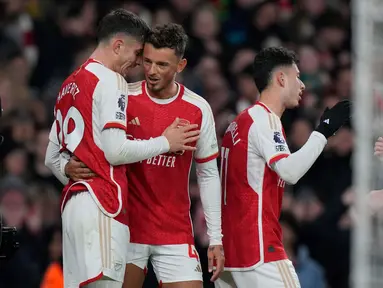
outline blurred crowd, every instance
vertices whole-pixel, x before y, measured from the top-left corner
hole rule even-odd
[[[179,77],[179,81],[208,100],[215,116],[218,140],[220,139],[231,120],[239,113],[257,100],[258,92],[252,80],[252,62],[258,50],[268,46],[285,46],[296,51],[300,59],[301,78],[307,87],[300,108],[286,112],[282,119],[292,152],[298,150],[305,142],[314,128],[323,109],[331,106],[339,100],[349,98],[351,89],[350,52],[350,1],[342,0],[143,0],[135,1],[109,0],[0,0],[0,96],[4,110],[0,123],[0,133],[6,138],[0,149],[1,174],[0,187],[0,206],[6,225],[18,227],[21,247],[14,257],[0,268],[0,287],[46,287],[55,288],[50,279],[53,270],[60,278],[60,264],[62,258],[59,201],[62,186],[44,165],[44,160],[50,127],[53,120],[53,107],[61,82],[89,56],[96,44],[95,31],[97,21],[106,13],[115,7],[123,7],[136,13],[151,25],[175,22],[183,24],[190,38],[186,55],[188,67]],[[348,288],[351,220],[348,207],[353,203],[351,159],[353,147],[353,130],[346,126],[330,140],[325,151],[303,179],[293,187],[286,187],[281,220],[284,233],[284,243],[289,256],[295,266],[303,288]],[[196,242],[206,272],[206,247],[208,243],[204,218],[195,177],[192,170],[190,189],[192,200],[192,212]],[[139,66],[130,72],[128,81],[141,80],[143,76]],[[157,287],[150,272],[145,287]],[[207,274],[205,287],[212,287]]]

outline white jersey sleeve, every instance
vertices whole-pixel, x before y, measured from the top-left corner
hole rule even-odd
[[[282,127],[281,121],[276,115],[262,111],[255,120],[250,129],[249,134],[249,139],[250,143],[255,149],[255,153],[262,157],[270,167],[275,162],[290,155],[290,151],[286,142]]]
[[[200,192],[201,201],[203,206],[204,213],[207,226],[207,233],[209,237],[209,245],[222,245],[221,213],[221,186],[217,163],[216,158],[211,160],[203,163],[196,163],[197,180]]]
[[[52,172],[55,177],[64,185],[68,184],[68,179],[62,171],[60,165],[61,167],[61,162],[64,157],[60,155],[60,148],[57,136],[57,132],[56,121],[54,121],[49,135],[49,141],[48,146],[46,152],[45,160],[45,164]]]
[[[51,129],[49,135],[49,141],[50,141],[57,145],[58,146],[59,146],[59,142],[57,132],[57,128],[56,121],[54,121],[51,127]]]
[[[195,159],[197,163],[204,163],[216,158],[218,155],[218,147],[216,135],[215,124],[213,114],[210,105],[203,99],[203,105],[199,106],[202,112],[202,121],[200,131],[201,129],[200,137],[197,142],[196,151],[194,155]]]
[[[108,73],[99,82],[96,87],[93,101],[94,101],[95,107],[97,107],[97,114],[99,115],[94,115],[98,120],[99,125],[101,130],[112,128],[116,128],[126,130],[126,112],[128,92],[128,85],[125,80],[122,76],[116,73],[112,74]]]
[[[262,111],[262,113],[257,114],[251,127],[249,133],[249,138],[250,144],[258,155],[264,159],[268,166],[274,170],[278,174],[281,179],[290,184],[295,184],[308,170],[313,164],[323,150],[327,142],[326,138],[320,133],[314,131],[303,147],[295,153],[291,154],[286,141],[283,131],[281,121],[275,114]]]

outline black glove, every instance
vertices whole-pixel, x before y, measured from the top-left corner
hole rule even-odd
[[[326,108],[322,115],[320,119],[320,123],[316,129],[316,131],[324,135],[327,139],[332,136],[344,125],[350,122],[351,116],[351,102],[348,100],[344,100],[337,103],[334,107],[330,109]]]

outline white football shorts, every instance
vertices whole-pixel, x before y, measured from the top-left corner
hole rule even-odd
[[[219,279],[215,281],[215,288],[266,288],[270,287],[275,288],[301,288],[296,272],[290,260],[282,260],[273,262],[265,263],[255,269],[247,271],[224,271],[221,275]]]
[[[66,204],[62,214],[63,234],[63,261],[64,287],[67,288],[81,287],[101,279],[107,279],[117,281],[122,283],[124,279],[125,267],[128,245],[130,237],[129,227],[103,214],[91,196],[89,192],[82,192],[71,197]]]
[[[133,264],[142,269],[146,270],[149,259],[150,259],[157,279],[159,283],[171,283],[189,281],[202,281],[202,271],[199,256],[194,246],[189,244],[169,245],[151,245],[131,243],[128,248],[128,264]]]

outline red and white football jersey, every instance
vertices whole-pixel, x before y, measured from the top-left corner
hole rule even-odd
[[[288,156],[290,152],[286,142],[280,119],[263,104],[259,102],[257,104],[242,112],[229,126],[225,133],[222,144],[221,153],[222,208],[222,216],[223,242],[226,260],[225,267],[229,270],[250,270],[263,263],[280,260],[287,258],[282,242],[282,233],[279,220],[285,183],[270,167],[276,161]]]
[[[167,127],[178,117],[185,123],[197,124],[201,132],[199,140],[195,143],[197,150],[193,153],[189,151],[185,152],[164,154],[136,163],[128,164],[129,194],[129,224],[131,235],[131,242],[151,245],[194,244],[192,225],[190,214],[189,176],[193,158],[198,162],[206,162],[218,157],[218,150],[213,115],[209,104],[202,98],[180,84],[178,94],[170,99],[161,100],[153,98],[148,95],[145,81],[129,84],[129,104],[127,110],[128,123],[126,128],[129,139],[142,140],[160,136]]]
[[[61,152],[65,151],[77,157],[99,176],[87,181],[80,181],[75,183],[71,180],[64,188],[62,195],[61,212],[72,192],[88,190],[103,213],[127,225],[127,186],[126,169],[124,165],[114,167],[107,162],[101,147],[100,135],[103,129],[116,128],[126,129],[126,112],[128,85],[122,76],[107,68],[94,60],[90,59],[68,77],[63,83],[58,96],[55,107],[56,130]]]

